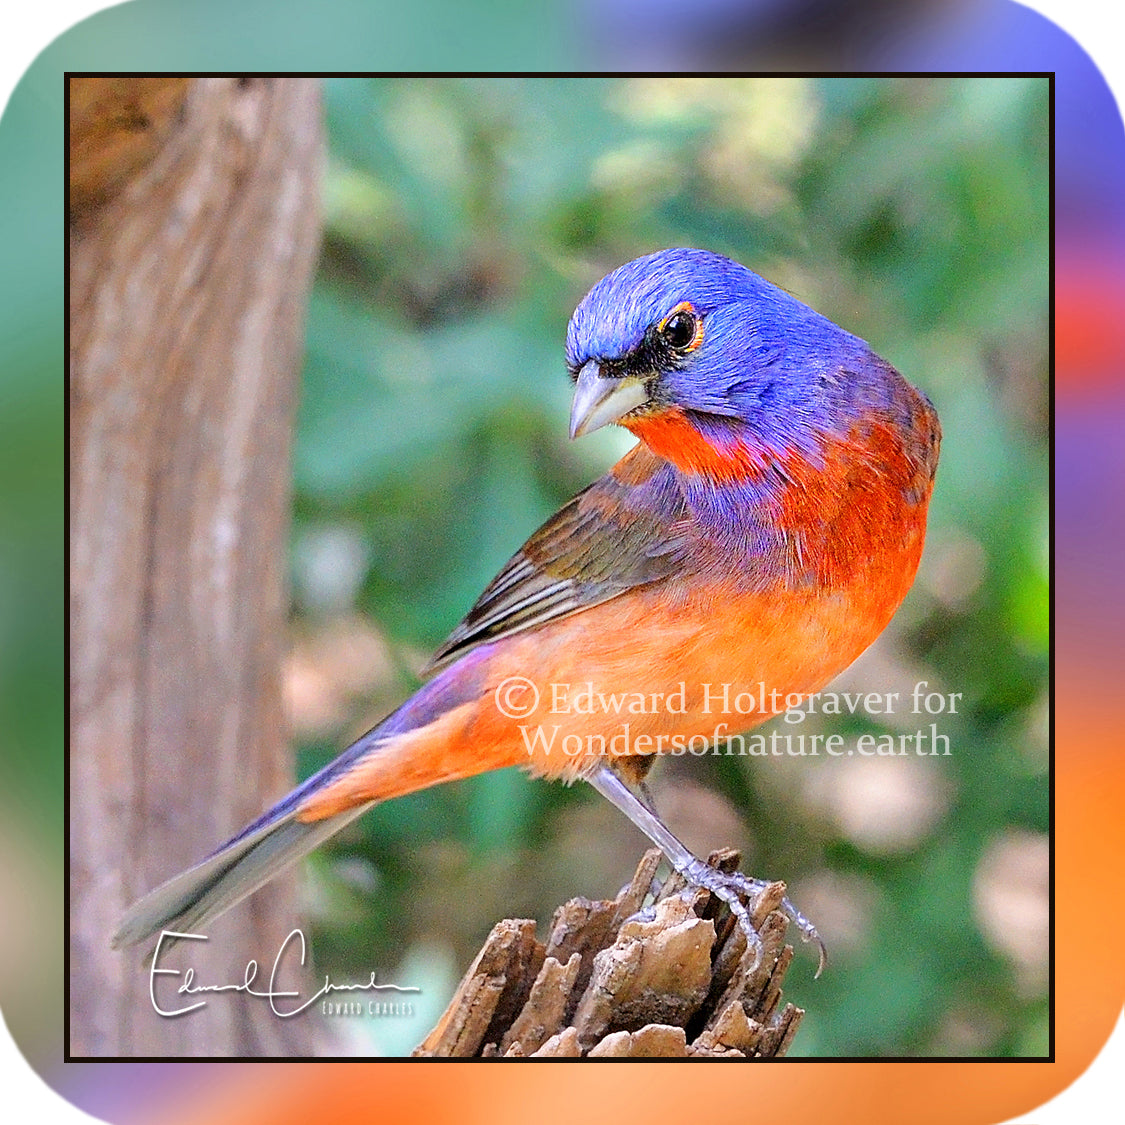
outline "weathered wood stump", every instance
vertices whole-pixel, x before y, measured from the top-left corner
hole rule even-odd
[[[508,919],[496,924],[441,1019],[414,1055],[425,1057],[781,1057],[788,1049],[804,1012],[790,1004],[781,1005],[781,984],[794,952],[785,942],[788,919],[779,909],[786,885],[771,883],[748,909],[763,942],[759,964],[729,910],[706,891],[687,887],[679,874],[653,884],[662,853],[654,849],[645,854],[631,882],[612,901],[571,900],[556,910],[544,942],[537,939],[535,921]],[[736,870],[740,856],[733,849],[713,853],[708,862],[725,870]]]

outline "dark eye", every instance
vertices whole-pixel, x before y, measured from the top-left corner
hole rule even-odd
[[[664,338],[671,347],[676,350],[686,349],[696,341],[698,326],[698,318],[692,311],[682,310],[672,314],[664,324],[662,331]]]

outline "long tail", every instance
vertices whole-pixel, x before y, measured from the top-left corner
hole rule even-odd
[[[116,949],[141,942],[161,930],[192,933],[255,891],[286,867],[294,863],[377,802],[372,801],[322,821],[300,822],[295,811],[276,813],[277,806],[262,818],[266,822],[232,839],[206,859],[155,888],[126,911],[110,944]]]
[[[482,660],[474,652],[438,675],[400,707],[331,762],[201,862],[152,890],[126,911],[111,942],[114,949],[135,944],[162,930],[187,932],[202,926],[246,897],[372,807],[377,801],[508,763],[477,756],[455,734],[468,713],[472,712],[480,693]]]

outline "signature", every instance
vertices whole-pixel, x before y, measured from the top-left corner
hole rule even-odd
[[[166,1018],[180,1017],[206,1006],[207,1000],[199,1000],[174,1009],[161,1008],[156,995],[156,977],[173,976],[184,978],[176,990],[178,996],[194,996],[205,993],[239,993],[255,998],[268,1000],[272,1011],[280,1018],[289,1018],[299,1014],[323,997],[335,992],[365,992],[392,991],[400,993],[419,993],[421,988],[378,983],[374,970],[366,982],[338,984],[325,975],[323,986],[314,994],[303,1000],[299,990],[281,990],[276,986],[283,960],[289,950],[295,953],[299,948],[299,966],[305,966],[307,954],[305,937],[301,929],[295,928],[287,935],[278,950],[265,989],[255,987],[259,973],[258,961],[252,959],[247,963],[243,981],[233,984],[196,984],[194,968],[189,967],[183,970],[161,967],[160,958],[165,939],[172,941],[208,941],[207,935],[162,931],[153,954],[149,976],[150,999],[157,1014]],[[296,1005],[279,1008],[278,1001],[297,1001]]]

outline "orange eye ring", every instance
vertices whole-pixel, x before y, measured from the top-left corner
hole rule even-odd
[[[703,339],[703,321],[690,302],[683,301],[676,305],[658,324],[657,329],[674,351],[680,354],[687,354],[699,347]]]

